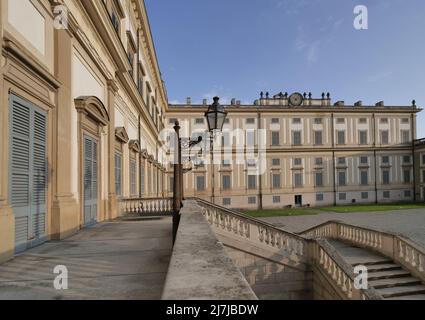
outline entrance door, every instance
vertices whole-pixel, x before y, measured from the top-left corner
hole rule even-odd
[[[84,187],[84,197],[83,201],[84,205],[84,225],[86,226],[94,224],[97,222],[98,196],[98,150],[98,144],[96,140],[84,134],[84,171],[83,175]]]
[[[302,196],[300,195],[296,195],[295,198],[295,206],[298,207],[302,207]]]
[[[46,206],[47,184],[47,113],[37,107],[31,103],[20,98],[14,95],[9,95],[10,125],[9,182],[10,201],[15,218],[15,251],[20,252],[46,241]]]

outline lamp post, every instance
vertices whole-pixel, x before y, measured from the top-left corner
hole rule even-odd
[[[205,118],[207,119],[208,128],[210,133],[210,143],[211,165],[212,191],[211,202],[214,203],[215,201],[215,179],[214,156],[214,150],[213,146],[216,133],[222,131],[224,124],[228,114],[225,110],[224,106],[220,105],[219,101],[219,97],[214,97],[213,100],[214,101],[212,105],[211,104],[205,114]]]
[[[183,184],[183,172],[184,174],[182,159],[182,140],[180,136],[180,131],[181,127],[178,121],[176,121],[174,126],[175,134],[175,143],[176,149],[174,155],[174,170],[173,193],[173,242],[174,244],[177,232],[180,219],[180,211],[182,207],[183,201],[183,193],[184,189]],[[189,150],[196,145],[202,142],[202,137],[200,137],[196,140],[190,140],[186,143],[185,143],[184,147]]]

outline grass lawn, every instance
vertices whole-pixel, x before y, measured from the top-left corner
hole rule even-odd
[[[314,215],[325,212],[346,213],[354,213],[383,211],[402,210],[424,208],[425,210],[425,204],[419,204],[406,203],[402,204],[390,204],[368,205],[345,205],[332,207],[312,208],[294,208],[288,209],[266,210],[248,211],[244,211],[245,214],[252,217],[270,217],[289,216],[293,216]]]

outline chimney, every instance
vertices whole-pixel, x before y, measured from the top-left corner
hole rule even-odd
[[[207,99],[203,99],[203,105],[207,105]]]
[[[234,97],[231,101],[231,105],[235,105],[236,104],[236,100]]]
[[[191,97],[187,97],[186,99],[186,103],[187,105],[191,105],[192,104]]]

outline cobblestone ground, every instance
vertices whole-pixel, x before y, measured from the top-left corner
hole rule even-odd
[[[411,210],[401,210],[382,212],[343,213],[322,213],[317,215],[307,216],[279,217],[261,218],[261,220],[271,223],[282,229],[293,232],[300,232],[330,220],[339,220],[351,224],[389,232],[401,234],[409,238],[421,246],[425,247],[425,209],[413,209]]]
[[[152,299],[160,299],[161,297],[172,249],[172,223],[170,217],[158,220],[128,221],[101,223],[93,227],[85,229],[74,236],[63,241],[52,241],[27,251],[10,261],[0,265],[0,300],[33,299],[49,300],[54,299],[79,299],[114,300],[129,299],[133,300]],[[54,280],[57,275],[53,273],[54,268],[59,265],[66,266],[69,272],[68,290],[54,290]]]

